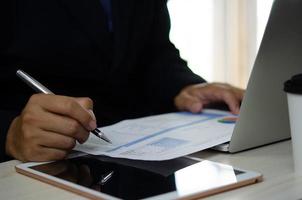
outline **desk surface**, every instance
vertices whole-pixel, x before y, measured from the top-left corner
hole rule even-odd
[[[302,175],[300,178],[294,174],[293,165],[291,145],[290,141],[286,141],[235,154],[227,154],[209,150],[196,153],[193,156],[232,165],[243,169],[247,169],[261,172],[264,176],[264,181],[260,183],[212,196],[207,198],[211,200],[232,199],[272,199],[276,200],[291,199],[302,199]],[[13,199],[15,200],[20,199],[56,199],[60,200],[71,199],[86,199],[82,197],[69,192],[46,184],[24,176],[15,172],[14,166],[20,162],[16,161],[10,161],[5,163],[0,163],[0,198],[8,200]]]

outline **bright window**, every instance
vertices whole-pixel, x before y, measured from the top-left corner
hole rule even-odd
[[[187,61],[190,68],[197,74],[209,81],[217,81],[228,82],[236,85],[244,86],[243,82],[246,83],[249,74],[266,25],[273,0],[169,0],[168,4],[171,20],[171,28],[170,39],[180,51],[181,57]],[[234,58],[228,58],[234,54],[238,56]],[[221,64],[217,68],[217,59]],[[230,38],[238,40],[230,42]],[[247,51],[242,55],[239,53],[243,51]],[[244,77],[245,80],[235,80]],[[224,73],[221,75],[217,76],[217,73]],[[231,32],[235,28],[237,32]],[[236,71],[242,70],[241,74]],[[231,65],[238,65],[236,68]],[[247,59],[243,63],[242,59]],[[245,40],[241,39],[246,36]],[[220,42],[223,45],[219,46]],[[243,70],[240,68],[247,68]],[[243,76],[242,73],[246,74]]]
[[[257,45],[259,48],[262,38],[263,34],[264,34],[265,27],[269,16],[270,11],[273,1],[274,0],[257,0],[257,22],[258,20],[257,29]]]
[[[207,78],[213,77],[212,76],[213,71],[210,66],[213,66],[213,29],[213,11],[214,7],[213,0],[170,0],[168,4],[171,20],[171,28],[170,39],[177,47],[180,51],[182,59],[183,58],[187,61],[190,68],[197,74],[202,75],[202,77]]]

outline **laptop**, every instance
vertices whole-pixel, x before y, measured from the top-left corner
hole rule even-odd
[[[272,143],[290,138],[290,131],[288,111],[286,94],[283,90],[283,86],[284,82],[294,75],[302,72],[302,0],[275,0],[270,15],[266,29],[261,44],[248,84],[247,89],[241,107],[239,118],[235,125],[235,127],[230,142],[214,147],[214,149],[233,153]]]

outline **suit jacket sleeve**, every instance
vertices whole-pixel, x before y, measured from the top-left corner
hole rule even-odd
[[[6,155],[5,150],[5,145],[8,128],[9,128],[10,124],[15,117],[17,116],[17,112],[11,111],[0,111],[0,124],[1,122],[0,129],[0,162],[6,161],[12,159],[12,158]]]
[[[13,101],[5,90],[10,90],[5,79],[11,79],[7,75],[8,68],[8,64],[5,57],[3,53],[7,47],[13,34],[12,33],[12,27],[14,20],[14,13],[12,12],[15,5],[15,2],[12,0],[4,0],[0,2],[0,30],[1,28],[0,39],[0,84],[1,95],[0,102],[0,162],[6,161],[12,159],[5,154],[5,145],[7,132],[11,122],[18,115],[16,109],[10,108],[7,107],[7,101]]]
[[[166,0],[158,0],[157,11],[154,17],[153,33],[150,42],[149,55],[151,55],[148,60],[152,62],[148,66],[148,70],[146,74],[146,84],[148,89],[149,97],[157,104],[165,105],[167,109],[166,111],[174,110],[174,98],[184,87],[189,85],[194,84],[205,82],[205,80],[199,76],[195,74],[187,67],[187,63],[180,58],[179,51],[175,47],[169,40],[170,22],[167,6]]]

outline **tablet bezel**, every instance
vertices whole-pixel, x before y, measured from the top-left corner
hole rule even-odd
[[[66,190],[91,199],[100,199],[117,200],[118,198],[101,192],[95,191],[89,188],[55,177],[35,170],[29,167],[45,164],[50,162],[32,162],[28,163],[23,163],[15,166],[16,171],[21,174],[25,175],[49,184]],[[150,200],[169,199],[186,199],[199,198],[208,196],[226,191],[244,186],[262,181],[262,176],[260,173],[252,171],[244,170],[237,168],[232,169],[237,170],[244,172],[240,174],[236,175],[237,183],[234,183],[219,187],[213,188],[208,190],[204,190],[187,195],[181,196],[175,191],[170,192],[146,198],[146,199]],[[198,161],[205,161],[205,160],[193,157],[185,157]],[[223,164],[218,162],[208,161],[217,164]]]

